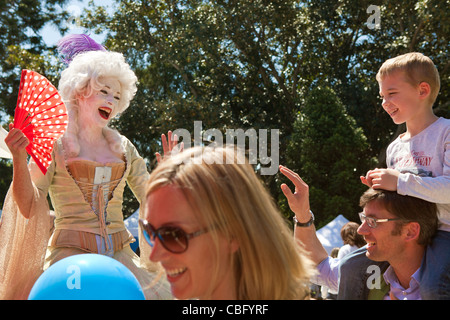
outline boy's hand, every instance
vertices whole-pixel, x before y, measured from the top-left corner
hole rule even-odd
[[[362,182],[368,186],[374,189],[381,189],[389,191],[396,191],[397,189],[398,177],[400,173],[396,170],[392,169],[374,169],[376,170],[371,170],[367,173],[366,177],[360,177]]]
[[[372,179],[371,174],[376,171],[381,170],[377,168],[373,170],[370,170],[367,172],[365,178],[364,176],[360,176],[361,182],[370,188],[372,188]]]
[[[364,176],[360,176],[360,179],[362,183],[370,188],[372,187],[372,185],[371,181],[368,180],[368,175],[370,173],[367,173],[367,174],[364,178]]]

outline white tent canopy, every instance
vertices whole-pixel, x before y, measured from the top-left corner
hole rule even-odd
[[[325,249],[330,256],[331,250],[336,247],[341,247],[344,245],[342,239],[340,235],[340,231],[343,225],[350,221],[342,215],[338,215],[336,218],[320,229],[316,231],[317,236]]]

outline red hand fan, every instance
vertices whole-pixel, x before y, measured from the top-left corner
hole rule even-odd
[[[33,158],[43,173],[45,175],[52,160],[51,155],[55,141],[64,134],[68,123],[68,117],[66,108],[56,88],[43,76],[31,70],[22,70],[18,99],[14,119],[14,127],[22,130],[30,142],[26,149]]]

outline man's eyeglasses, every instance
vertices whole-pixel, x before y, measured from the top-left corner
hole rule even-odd
[[[390,221],[403,220],[405,220],[400,218],[382,219],[378,219],[370,217],[365,216],[363,212],[360,212],[359,215],[360,219],[362,223],[367,222],[368,226],[372,228],[377,228],[377,223],[381,223]]]
[[[188,240],[208,232],[207,228],[193,233],[186,233],[185,231],[178,227],[167,226],[156,229],[150,224],[145,220],[139,218],[139,223],[142,229],[144,237],[151,247],[155,246],[154,245],[155,239],[157,236],[158,238],[165,249],[172,253],[178,254],[182,253],[186,251],[188,247]]]

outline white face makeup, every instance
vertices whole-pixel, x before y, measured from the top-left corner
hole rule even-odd
[[[82,123],[88,125],[92,125],[96,127],[105,127],[111,119],[118,113],[119,107],[119,103],[121,96],[121,87],[120,83],[117,79],[104,77],[100,77],[99,82],[103,84],[101,88],[97,90],[93,90],[90,96],[80,101],[80,111],[79,118]]]

